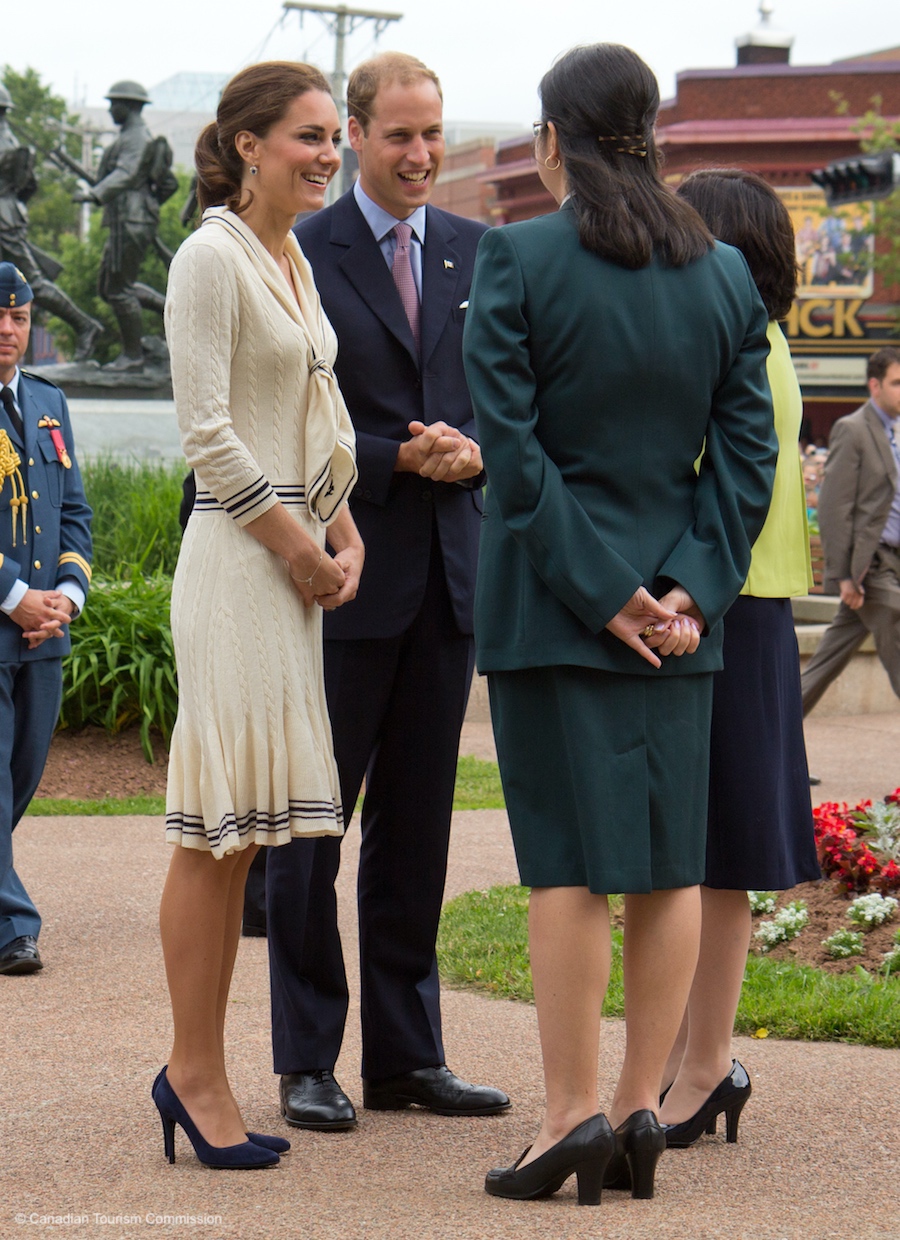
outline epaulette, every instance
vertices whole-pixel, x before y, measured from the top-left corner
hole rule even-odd
[[[45,377],[20,368],[20,373],[22,376],[35,381],[41,382],[60,392],[63,391],[61,387]]]

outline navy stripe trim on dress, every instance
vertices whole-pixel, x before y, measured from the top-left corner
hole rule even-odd
[[[223,511],[228,512],[231,516],[235,515],[235,504],[231,501],[224,504],[217,499],[211,492],[204,490],[197,490],[193,511],[198,512]],[[306,507],[306,493],[304,485],[281,485],[271,486],[267,485],[268,490],[275,493],[283,504],[290,506],[297,506]],[[242,511],[248,511],[245,507]]]
[[[216,829],[207,831],[203,818],[176,811],[166,814],[166,826],[180,829],[186,836],[206,836],[214,848],[225,836],[236,831],[241,837],[253,830],[275,835],[296,819],[308,821],[325,820],[343,826],[343,815],[341,806],[332,801],[308,801],[290,800],[288,810],[272,816],[266,811],[250,810],[239,819],[233,814],[224,815]]]
[[[219,502],[219,506],[233,517],[243,517],[269,498],[272,493],[273,489],[266,478],[261,475],[251,483]]]

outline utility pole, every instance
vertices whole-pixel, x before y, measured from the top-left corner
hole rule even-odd
[[[298,0],[283,0],[283,10],[299,10],[302,25],[304,13],[310,12],[322,18],[335,38],[334,68],[331,77],[332,92],[342,126],[346,127],[346,89],[345,46],[347,37],[368,21],[374,22],[376,39],[393,22],[401,20],[404,14],[353,8],[341,4],[332,7]],[[342,145],[342,164],[339,174],[332,179],[326,195],[326,203],[331,205],[352,183],[357,166],[356,156],[348,146],[345,135]]]
[[[302,14],[309,11],[322,18],[335,38],[335,50],[334,69],[331,76],[332,90],[342,122],[346,120],[345,93],[346,74],[345,69],[345,45],[347,37],[368,21],[374,22],[376,39],[391,23],[402,19],[403,13],[377,11],[354,8],[344,5],[328,6],[296,0],[283,0],[283,10],[297,10]]]

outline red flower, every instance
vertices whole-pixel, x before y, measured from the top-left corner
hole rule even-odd
[[[852,810],[845,803],[827,802],[813,809],[815,838],[819,860],[824,875],[833,879],[838,890],[848,892],[864,892],[873,887],[883,891],[900,887],[900,868],[890,859],[883,864],[866,842],[865,835],[869,822],[870,798],[859,802]],[[889,802],[900,803],[900,788],[885,798]]]

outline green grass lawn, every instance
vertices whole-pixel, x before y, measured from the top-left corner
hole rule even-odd
[[[739,1033],[805,1040],[840,1041],[887,1047],[900,1047],[900,975],[871,974],[862,969],[850,974],[828,974],[813,968],[750,955],[734,1030]],[[527,890],[513,885],[466,893],[449,902],[444,909],[438,943],[438,956],[441,976],[448,984],[477,989],[494,996],[534,1002],[527,946]],[[612,974],[603,1012],[610,1017],[624,1015],[621,958],[622,932],[614,929]]]
[[[42,798],[33,800],[26,813],[31,816],[158,815],[165,813],[165,798],[160,796],[140,796],[120,799],[110,797],[99,800],[75,800]],[[464,755],[459,760],[453,808],[459,810],[496,808],[505,808],[497,764]]]
[[[27,816],[110,816],[133,815],[163,815],[165,811],[165,797],[148,794],[125,798],[107,798],[92,800],[75,800],[55,798],[42,798],[33,800],[26,811]]]

